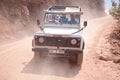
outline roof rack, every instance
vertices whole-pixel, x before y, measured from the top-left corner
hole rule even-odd
[[[63,12],[68,13],[75,12],[80,13],[81,12],[81,8],[78,6],[52,6],[49,8],[48,9],[46,12],[50,12],[54,13],[55,12],[60,13],[58,12],[65,13]]]
[[[65,10],[67,8],[74,8],[79,9],[80,12],[81,10],[82,9],[78,6],[50,6],[52,7],[48,8],[48,10],[56,10],[60,9]]]

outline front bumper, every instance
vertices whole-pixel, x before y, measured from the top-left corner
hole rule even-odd
[[[81,50],[77,50],[65,49],[53,49],[41,48],[32,48],[32,51],[37,51],[41,53],[49,53],[49,50],[60,50],[64,51],[64,54],[72,54],[70,53],[74,54],[72,53],[77,54],[82,53],[82,51]]]

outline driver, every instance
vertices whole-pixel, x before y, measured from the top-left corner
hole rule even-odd
[[[76,22],[75,17],[72,13],[70,16],[71,19],[68,21],[68,24],[77,24],[77,20]]]
[[[62,14],[60,17],[59,21],[61,24],[69,22],[68,21],[67,17],[66,19],[66,14]]]

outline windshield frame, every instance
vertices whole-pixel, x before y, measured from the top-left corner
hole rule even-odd
[[[72,26],[76,27],[80,26],[81,17],[80,13],[76,12],[78,13],[71,13],[73,12],[69,13],[60,13],[56,12],[58,13],[45,13],[44,18],[44,25],[47,26],[67,26],[74,27]],[[68,23],[64,24],[60,24],[50,23],[46,23],[46,15],[49,15],[47,14],[53,14],[60,15],[64,14],[67,15],[73,15],[80,16],[78,18],[79,22],[75,24],[70,24]]]

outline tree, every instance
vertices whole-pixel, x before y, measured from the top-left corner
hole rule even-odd
[[[116,2],[112,0],[111,3],[112,1],[112,8],[110,9],[110,13],[113,17],[114,18],[120,22],[120,0],[119,1],[117,4]]]

